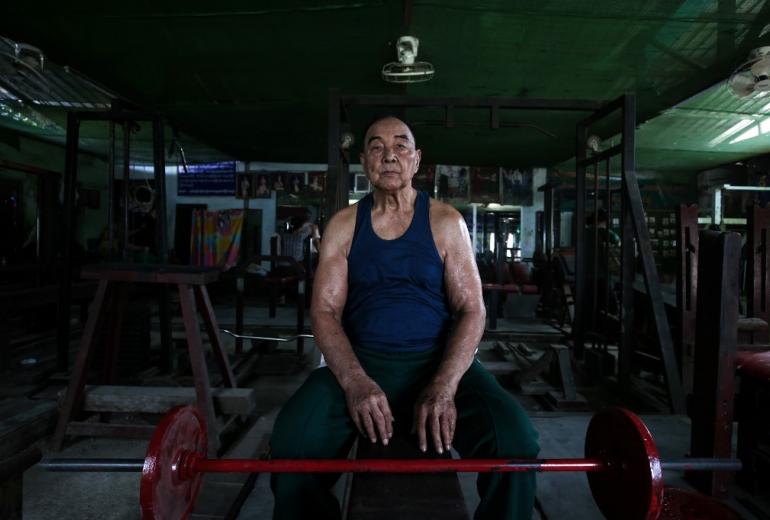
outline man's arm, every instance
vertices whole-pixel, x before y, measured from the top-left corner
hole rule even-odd
[[[431,210],[431,226],[437,246],[444,262],[444,279],[449,303],[453,313],[454,327],[447,344],[443,358],[432,380],[422,393],[415,406],[414,427],[418,434],[421,451],[427,450],[427,430],[429,430],[436,450],[441,453],[450,447],[454,436],[456,417],[454,399],[460,379],[470,366],[483,333],[485,322],[485,313],[480,280],[471,245],[467,226],[461,215],[454,208],[435,202],[436,207]]]
[[[393,417],[386,396],[379,386],[368,376],[360,364],[342,327],[342,317],[348,292],[348,265],[347,260],[355,223],[355,208],[348,208],[335,215],[327,226],[321,246],[312,295],[311,314],[315,341],[327,364],[344,391],[349,412],[359,431],[374,443],[379,437],[386,446],[392,434]]]

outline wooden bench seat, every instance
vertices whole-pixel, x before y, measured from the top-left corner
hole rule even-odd
[[[353,476],[348,501],[347,520],[469,520],[467,509],[458,478],[456,473],[393,474],[377,473],[358,473]],[[379,443],[373,444],[361,438],[356,449],[356,459],[388,458],[392,459],[451,458],[450,454],[439,455],[430,449],[428,453],[421,453],[417,447],[415,437],[408,438],[395,434],[387,447]]]

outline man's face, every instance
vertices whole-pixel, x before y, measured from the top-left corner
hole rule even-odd
[[[395,118],[387,118],[377,122],[370,127],[365,137],[364,150],[361,154],[361,160],[364,170],[373,186],[378,189],[388,192],[394,191],[410,186],[412,177],[418,170],[422,152],[416,148],[413,135],[405,123]]]

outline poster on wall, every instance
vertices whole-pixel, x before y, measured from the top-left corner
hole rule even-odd
[[[311,195],[320,195],[324,192],[325,188],[325,180],[326,172],[310,172],[308,175],[308,180],[307,191]]]
[[[306,172],[293,172],[288,175],[288,183],[286,191],[291,195],[298,195],[304,191],[306,183]]]
[[[255,191],[254,198],[271,198],[270,179],[270,174],[267,172],[257,172],[254,174],[256,178],[255,183]]]
[[[287,172],[271,172],[271,184],[272,190],[278,192],[282,192],[286,190],[287,178]]]
[[[477,203],[500,203],[500,186],[499,177],[500,169],[497,167],[471,167],[471,180],[470,201]]]
[[[251,199],[256,197],[256,175],[253,173],[238,173],[236,176],[235,195],[237,199]]]
[[[200,164],[188,164],[186,171],[182,168],[178,168],[177,196],[235,196],[235,161]]]
[[[427,192],[433,198],[435,194],[435,177],[436,165],[421,165],[418,171],[414,176],[412,182],[412,186],[417,190]]]
[[[438,165],[436,168],[436,173],[438,180],[438,198],[449,203],[467,203],[469,199],[469,172],[470,168],[466,166],[460,166]]]
[[[531,168],[500,168],[500,173],[502,177],[502,204],[506,205],[527,206],[533,205],[533,173]]]

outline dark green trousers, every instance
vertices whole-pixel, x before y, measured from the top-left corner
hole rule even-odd
[[[536,457],[539,451],[537,436],[524,410],[476,359],[460,381],[455,400],[458,416],[453,446],[463,458],[499,458]],[[344,394],[332,372],[324,367],[314,371],[286,404],[276,419],[271,439],[272,458],[345,458],[358,434],[348,413]],[[408,434],[411,429],[413,406],[419,394],[435,372],[442,354],[439,348],[428,352],[391,354],[356,349],[356,353],[367,374],[377,382],[386,394],[395,417],[394,429]],[[341,515],[339,503],[330,490],[340,475],[334,474],[274,474],[271,483],[275,499],[274,519],[339,519]],[[475,515],[475,519],[531,519],[535,492],[535,473],[480,473],[476,483],[481,501]]]

